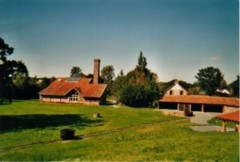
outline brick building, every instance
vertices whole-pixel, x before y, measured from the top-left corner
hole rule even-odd
[[[59,78],[52,82],[48,87],[44,89],[39,93],[40,99],[40,101],[44,102],[65,103],[75,103],[79,104],[98,105],[104,103],[106,100],[106,92],[107,84],[99,84],[100,64],[100,59],[94,59],[93,80],[90,78],[82,78],[74,77],[66,78],[68,77],[63,78]]]

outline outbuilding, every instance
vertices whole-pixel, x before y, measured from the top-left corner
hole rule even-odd
[[[200,95],[177,95],[173,96],[169,95],[166,95],[159,99],[158,104],[159,109],[170,109],[174,110],[183,111],[187,108],[191,110],[192,111],[211,112],[218,112],[222,113],[233,112],[239,110],[239,102],[240,102],[239,98],[223,97],[208,96]]]
[[[218,118],[222,120],[222,132],[226,132],[226,122],[232,122],[236,123],[235,131],[236,130],[238,132],[240,132],[240,128],[239,126],[240,120],[239,116],[240,118],[240,111],[236,111],[234,112],[223,114],[216,116],[216,118]]]

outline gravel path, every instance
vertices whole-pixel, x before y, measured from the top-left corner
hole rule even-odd
[[[201,124],[208,124],[207,121],[218,115],[222,114],[220,113],[209,113],[197,112],[193,112],[194,116],[190,118],[190,120],[192,123]]]
[[[194,111],[193,114],[195,116],[191,117],[190,118],[190,122],[194,123],[195,124],[199,124],[199,126],[190,126],[191,129],[195,131],[203,132],[220,131],[221,131],[221,126],[210,125],[206,122],[209,120],[215,117],[216,116],[221,114],[221,113],[201,112]],[[166,109],[166,110],[161,109],[161,111],[170,113],[169,112],[175,113],[178,111],[174,110],[170,110]],[[227,128],[227,131],[234,131],[234,129],[232,128]]]
[[[197,112],[193,112],[194,116],[190,118],[190,121],[193,123],[197,124],[201,124],[204,126],[190,126],[191,129],[195,131],[203,132],[216,131],[220,131],[221,129],[221,127],[219,126],[208,125],[207,121],[214,117],[218,115],[220,113],[209,113]]]
[[[219,126],[207,125],[203,125],[205,126],[190,126],[191,129],[195,131],[202,132],[208,132],[217,131],[221,131],[221,127]]]
[[[222,114],[220,113],[209,113],[197,112],[193,112],[194,116],[190,118],[190,121],[193,123],[199,124],[203,124],[203,126],[190,126],[191,129],[195,131],[203,132],[216,131],[221,131],[222,127],[220,126],[210,125],[206,122],[209,120],[215,117],[216,116]],[[235,131],[234,130],[233,128],[227,128],[227,132],[231,131]]]

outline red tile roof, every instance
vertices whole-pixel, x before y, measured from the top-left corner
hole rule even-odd
[[[239,107],[240,100],[239,99],[239,98],[221,97],[206,96],[198,95],[183,95],[167,96],[167,95],[158,101],[161,102],[166,102],[181,103],[198,104],[202,104],[219,105],[232,106]]]
[[[106,84],[92,84],[90,83],[91,79],[89,78],[81,78],[78,80],[73,81],[69,81],[68,78],[58,78],[47,87],[40,92],[40,95],[57,96],[64,96],[74,89],[76,90],[83,95],[83,97],[101,98],[101,97],[105,91],[107,86]]]
[[[237,112],[233,112],[229,113],[216,116],[216,118],[218,118],[224,120],[235,122],[239,122],[238,123],[240,122],[239,116],[240,118],[240,113],[239,115],[240,111],[235,111]]]

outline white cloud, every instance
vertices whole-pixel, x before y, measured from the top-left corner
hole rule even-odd
[[[221,59],[220,56],[214,56],[210,58],[209,59],[209,60],[216,61],[220,60]]]

